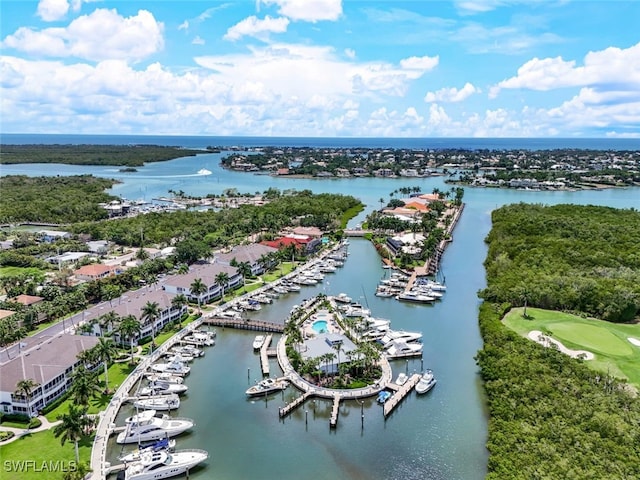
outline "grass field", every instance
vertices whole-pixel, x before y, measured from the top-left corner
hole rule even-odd
[[[27,435],[6,445],[0,447],[0,457],[2,461],[2,472],[0,476],[3,480],[28,480],[61,479],[63,475],[61,468],[65,467],[70,468],[70,461],[75,462],[74,444],[68,441],[62,446],[60,439],[54,437],[52,429],[47,431]],[[80,462],[89,462],[92,443],[91,437],[85,437],[79,443]],[[58,468],[58,472],[44,470],[48,467],[53,469]]]
[[[628,337],[640,340],[640,324],[616,324],[594,319],[587,319],[571,314],[533,308],[527,308],[527,319],[523,318],[523,308],[514,308],[503,319],[504,324],[525,337],[531,330],[539,330],[561,342],[567,347],[578,350],[586,350],[595,354],[595,359],[584,363],[597,371],[609,372],[617,377],[626,379],[630,383],[640,389],[640,346],[636,346],[629,342]]]

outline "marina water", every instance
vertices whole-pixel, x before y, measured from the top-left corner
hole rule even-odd
[[[490,212],[501,205],[515,202],[596,204],[622,208],[640,208],[640,190],[634,189],[570,192],[546,192],[465,188],[466,207],[442,262],[442,270],[448,289],[443,300],[431,306],[406,304],[373,296],[378,281],[386,274],[372,246],[365,240],[351,238],[348,261],[334,274],[327,274],[323,283],[290,294],[252,314],[256,318],[282,323],[293,306],[318,293],[335,294],[343,292],[370,307],[374,316],[391,319],[393,328],[423,332],[424,358],[391,362],[395,374],[433,368],[439,384],[426,396],[409,395],[386,421],[373,397],[361,405],[354,400],[342,403],[337,429],[329,430],[330,401],[309,401],[282,421],[277,410],[300,393],[293,387],[263,399],[246,399],[245,390],[261,377],[259,357],[251,348],[255,332],[218,329],[217,346],[208,348],[204,357],[193,362],[192,371],[185,382],[190,388],[177,414],[195,419],[196,425],[190,434],[178,437],[178,448],[203,448],[211,453],[206,468],[194,469],[189,478],[255,479],[262,478],[296,479],[307,477],[318,479],[483,479],[486,472],[487,453],[485,448],[487,421],[482,387],[473,357],[482,346],[477,323],[478,291],[485,286],[483,262],[487,250],[483,241],[490,228]],[[42,175],[44,171],[59,175],[91,174],[122,180],[111,192],[129,199],[151,199],[168,195],[168,190],[182,190],[189,195],[219,194],[230,187],[246,193],[262,192],[270,187],[347,194],[360,198],[368,206],[350,225],[361,222],[370,210],[379,207],[379,198],[389,199],[389,193],[402,186],[420,186],[424,192],[448,188],[442,177],[390,179],[366,178],[326,180],[279,178],[228,171],[219,167],[220,154],[208,154],[145,165],[135,173],[123,174],[113,167],[20,165],[2,165],[0,174]],[[110,459],[116,464],[120,448],[112,441]],[[279,373],[276,360],[271,360],[272,377]],[[203,167],[213,174],[201,177],[196,173]],[[119,423],[133,411],[124,409]],[[104,143],[88,139],[85,143]]]

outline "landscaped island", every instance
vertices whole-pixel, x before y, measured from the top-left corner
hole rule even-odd
[[[590,206],[562,205],[553,207],[519,204],[501,208],[493,213],[494,226],[488,237],[489,251],[486,263],[488,286],[482,293],[485,302],[480,309],[480,324],[484,345],[477,357],[488,398],[490,420],[487,446],[490,452],[488,479],[537,478],[640,478],[640,402],[633,388],[620,379],[627,379],[638,387],[640,328],[635,322],[640,308],[638,285],[640,270],[637,251],[640,240],[640,214],[635,211]],[[617,322],[628,322],[623,325],[584,320],[565,314],[531,307],[570,311],[585,317],[591,315]],[[582,350],[572,359],[568,350]]]

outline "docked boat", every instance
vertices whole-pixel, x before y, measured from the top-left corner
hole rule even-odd
[[[431,303],[435,301],[435,298],[422,294],[409,291],[410,292],[403,292],[396,296],[396,300],[417,303]]]
[[[198,332],[196,331],[184,337],[182,341],[198,346],[212,346],[215,344],[215,340],[210,336],[202,332]]]
[[[254,338],[253,345],[253,349],[256,350],[260,350],[264,343],[266,339],[267,338],[263,335],[258,335]]]
[[[274,300],[265,294],[260,294],[253,297],[253,298],[260,303],[265,304],[271,304],[273,301]]]
[[[406,373],[402,372],[398,375],[398,376],[395,382],[396,384],[400,386],[404,385],[407,381],[408,380],[408,376]]]
[[[177,394],[169,394],[165,395],[144,397],[138,397],[133,403],[134,407],[142,410],[165,411],[178,409],[180,405],[180,400]]]
[[[184,354],[180,354],[173,352],[168,352],[164,355],[168,360],[170,362],[174,361],[176,362],[189,363],[193,361],[195,357],[188,355]]]
[[[388,298],[394,296],[394,294],[390,287],[378,287],[375,292],[375,296],[383,298]]]
[[[159,440],[142,444],[136,449],[117,458],[124,463],[128,463],[140,460],[141,456],[142,455],[147,452],[166,451],[172,452],[175,447],[177,441],[173,439],[164,438]]]
[[[168,383],[182,384],[184,381],[183,377],[164,372],[165,373],[155,373],[151,372],[145,374],[146,378],[151,382],[158,381],[162,381]]]
[[[175,394],[179,395],[184,393],[188,390],[188,386],[181,383],[173,383],[167,382],[160,380],[150,381],[149,385],[140,389],[139,394],[141,396],[153,396]]]
[[[251,397],[252,396],[256,396],[265,395],[276,391],[280,391],[286,389],[288,385],[288,381],[285,379],[278,379],[266,378],[255,385],[246,390],[246,395]]]
[[[338,295],[334,297],[334,300],[337,302],[349,304],[352,302],[352,298],[347,295],[348,294],[343,293],[339,293]]]
[[[418,332],[412,332],[401,330],[388,330],[385,334],[379,341],[383,346],[384,348],[388,348],[392,342],[402,342],[407,343],[420,341],[422,338],[422,334]]]
[[[417,384],[416,383],[415,389],[416,393],[421,394],[427,393],[429,391],[435,386],[437,382],[433,374],[432,370],[427,369],[421,377]]]
[[[176,436],[188,430],[194,426],[193,420],[184,418],[172,418],[167,415],[158,417],[155,410],[147,410],[125,419],[126,427],[124,431],[120,432],[116,439],[117,444],[136,443],[159,440]]]
[[[168,478],[180,475],[188,471],[195,466],[205,461],[208,457],[208,452],[198,449],[186,449],[173,452],[164,451],[146,452],[140,456],[140,459],[129,464],[127,464],[125,470],[119,473],[118,480],[154,480]]]
[[[423,347],[421,343],[409,343],[396,341],[392,341],[385,351],[387,358],[392,358],[409,356],[420,355],[422,352]]]
[[[365,308],[359,304],[350,304],[343,310],[343,315],[347,317],[365,317],[370,315],[371,311]]]
[[[171,352],[181,355],[186,356],[196,357],[200,357],[204,355],[204,350],[198,348],[193,345],[187,345],[175,346],[171,348]]]
[[[284,294],[289,293],[290,290],[288,288],[284,286],[277,285],[273,287],[272,286],[272,290],[278,294]]]
[[[376,400],[378,404],[383,404],[391,397],[391,393],[385,390],[383,390],[379,392]]]
[[[182,376],[187,375],[190,371],[190,367],[181,362],[170,362],[168,363],[160,363],[151,365],[151,369],[156,372],[167,373]]]

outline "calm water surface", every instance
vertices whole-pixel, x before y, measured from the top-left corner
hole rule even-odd
[[[193,471],[190,478],[249,479],[298,479],[304,477],[318,479],[480,479],[485,477],[487,454],[485,449],[487,422],[483,392],[473,357],[482,345],[477,324],[478,290],[485,286],[483,262],[487,250],[483,241],[490,228],[490,211],[504,204],[516,202],[593,204],[640,208],[640,190],[633,189],[592,192],[538,192],[466,188],[465,195],[466,208],[441,265],[448,289],[443,301],[431,306],[410,305],[373,296],[376,283],[385,273],[371,245],[363,240],[352,240],[346,265],[335,274],[327,274],[323,283],[288,295],[252,315],[259,318],[282,323],[292,306],[317,293],[335,294],[343,292],[369,306],[375,316],[391,319],[393,328],[422,331],[425,350],[422,359],[393,362],[394,374],[432,368],[438,379],[438,386],[426,396],[411,394],[385,422],[381,408],[371,398],[362,406],[353,401],[342,404],[337,430],[329,430],[330,402],[323,401],[309,402],[283,421],[278,418],[278,408],[299,394],[292,387],[265,400],[246,400],[244,391],[260,377],[259,356],[252,351],[253,333],[218,329],[217,346],[208,348],[205,357],[195,361],[186,383],[191,387],[178,412],[197,421],[193,433],[179,438],[178,448],[204,448],[211,454],[206,468]],[[123,180],[111,192],[126,198],[150,200],[168,194],[168,189],[181,190],[190,195],[221,193],[229,187],[242,192],[261,192],[270,187],[348,194],[361,198],[368,208],[351,223],[362,221],[369,210],[379,207],[379,199],[399,187],[417,185],[429,193],[434,187],[447,188],[442,178],[416,179],[352,179],[324,180],[279,178],[226,171],[219,167],[220,154],[208,154],[146,165],[134,174],[120,174],[116,168],[38,165],[2,165],[0,174],[53,175],[91,174]],[[213,171],[210,176],[197,176],[201,167]],[[114,461],[121,448],[113,444],[111,455]],[[277,364],[272,359],[272,375],[279,374]],[[361,407],[364,412],[364,428],[361,424]],[[132,412],[123,410],[122,418]]]

